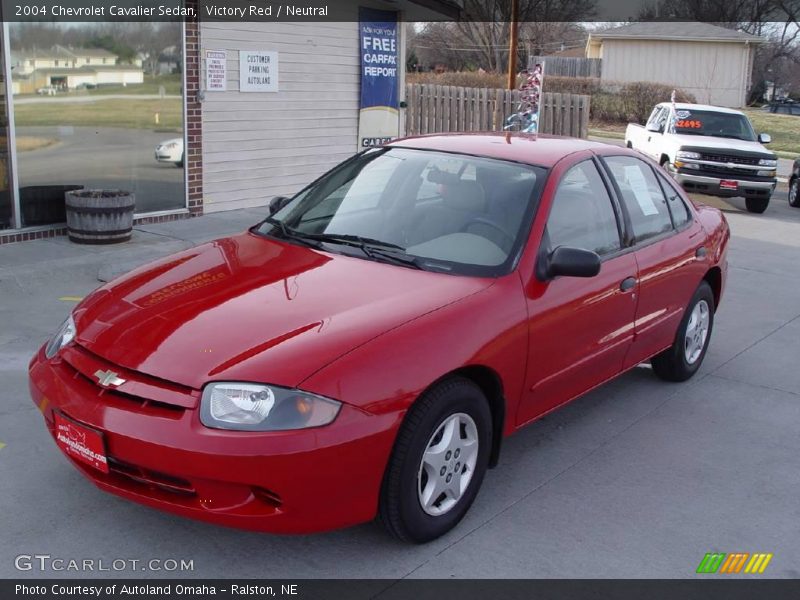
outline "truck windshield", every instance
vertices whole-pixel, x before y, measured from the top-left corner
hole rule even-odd
[[[756,136],[749,121],[745,116],[740,114],[709,111],[678,110],[673,127],[674,133],[729,138],[747,141],[756,141]]]

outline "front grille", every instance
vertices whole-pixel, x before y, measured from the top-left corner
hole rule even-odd
[[[64,360],[62,364],[72,374],[73,378],[79,378],[88,383],[98,390],[98,395],[102,396],[106,402],[116,404],[123,408],[135,410],[139,412],[175,419],[180,418],[186,410],[182,407],[142,397],[121,392],[117,390],[101,387],[96,381],[80,370],[67,360]]]
[[[139,485],[144,486],[152,490],[157,490],[183,496],[195,496],[197,493],[191,482],[180,478],[147,469],[128,463],[116,459],[109,456],[107,459],[110,473],[119,477],[125,478]]]
[[[730,163],[745,165],[758,166],[759,162],[762,159],[758,157],[753,157],[729,155],[709,153],[701,153],[701,160],[709,161],[713,162]]]
[[[722,178],[729,178],[733,176],[755,180],[767,180],[771,178],[767,177],[762,177],[757,175],[757,171],[739,168],[728,168],[723,166],[717,167],[712,165],[702,164],[700,171],[686,171],[687,173],[696,172],[701,175],[718,176]]]

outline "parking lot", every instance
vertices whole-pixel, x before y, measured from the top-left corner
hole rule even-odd
[[[507,439],[499,466],[488,474],[477,500],[461,525],[441,539],[423,546],[407,546],[391,540],[376,523],[313,536],[288,537],[237,531],[189,521],[126,502],[96,490],[58,452],[28,396],[26,370],[28,360],[79,299],[105,280],[150,259],[241,229],[265,216],[265,210],[232,211],[186,221],[139,226],[131,243],[117,248],[79,247],[61,238],[0,246],[0,514],[0,577],[97,577],[306,578],[630,578],[691,578],[706,552],[773,552],[766,577],[800,577],[800,434],[800,210],[787,207],[785,183],[764,216],[743,212],[743,200],[722,201],[732,228],[729,282],[717,318],[708,356],[699,374],[687,384],[666,384],[643,365]],[[16,570],[16,556],[42,554],[65,560],[192,560],[193,572],[142,572],[140,567],[101,572]]]

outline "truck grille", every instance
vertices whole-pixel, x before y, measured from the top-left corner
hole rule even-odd
[[[758,157],[752,157],[717,154],[703,152],[701,155],[701,160],[724,163],[729,163],[745,165],[758,166],[759,162],[762,159]]]

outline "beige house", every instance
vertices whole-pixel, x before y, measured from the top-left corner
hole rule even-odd
[[[694,95],[698,102],[733,108],[744,106],[750,86],[755,46],[767,40],[737,31],[699,22],[638,22],[619,27],[590,33],[586,47],[586,58],[602,58],[602,80],[623,82],[644,81],[661,83],[681,88]]]
[[[91,66],[107,66],[116,65],[118,57],[114,54],[104,49],[94,48],[84,48],[74,49],[57,45],[48,50],[31,50],[17,60],[15,67],[16,72],[23,75],[29,74],[36,70],[43,69],[73,69]]]

